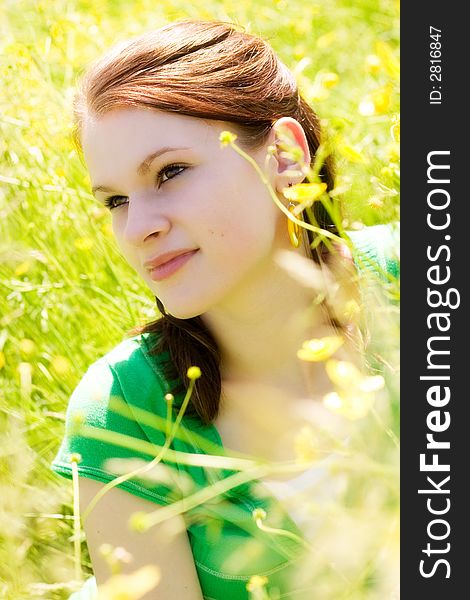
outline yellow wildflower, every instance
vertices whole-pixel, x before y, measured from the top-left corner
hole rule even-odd
[[[331,357],[344,342],[343,338],[339,336],[328,336],[321,338],[308,340],[303,343],[301,348],[297,353],[298,358],[305,361],[317,362],[325,360]]]
[[[369,376],[363,377],[359,385],[359,389],[361,392],[368,393],[376,392],[384,387],[384,381],[383,376],[377,375],[375,376]]]
[[[55,356],[51,363],[51,366],[57,375],[64,375],[68,373],[71,367],[70,361],[66,357],[58,355],[60,356]]]
[[[325,395],[323,399],[323,403],[327,408],[331,410],[336,411],[340,409],[342,405],[342,401],[341,398],[337,392],[330,392]]]
[[[14,272],[17,277],[20,277],[25,274],[30,270],[31,265],[31,261],[28,260],[21,263],[16,267],[15,272]]]
[[[375,74],[380,70],[381,66],[381,61],[379,57],[375,54],[370,54],[366,56],[365,63],[365,67],[367,71],[373,74]]]
[[[347,394],[343,393],[331,392],[325,395],[323,401],[324,405],[333,412],[335,412],[350,420],[356,420],[365,417],[369,412],[373,406],[375,399],[374,394]]]
[[[129,564],[132,560],[132,555],[124,548],[120,546],[115,547],[108,543],[100,545],[99,552],[106,562],[111,571],[113,575],[119,573],[123,564]]]
[[[192,366],[188,368],[187,373],[187,377],[190,379],[195,380],[201,377],[201,371],[199,367],[195,366]]]
[[[246,589],[250,592],[254,592],[258,590],[264,589],[265,586],[268,582],[268,578],[265,576],[254,575],[253,577],[252,575],[246,586]]]
[[[103,206],[95,206],[91,209],[90,213],[93,219],[94,219],[98,220],[107,215],[108,213],[107,209]]]
[[[324,87],[329,89],[333,87],[338,84],[339,80],[339,75],[333,72],[326,72],[318,75],[319,83]]]
[[[91,238],[85,237],[80,237],[82,238],[77,238],[74,243],[76,248],[80,250],[85,251],[89,250],[93,247],[94,243],[94,242]]]
[[[111,224],[109,223],[105,223],[102,227],[101,229],[104,234],[109,237],[112,237],[113,235],[113,229]]]
[[[336,73],[332,72],[321,72],[318,73],[312,86],[308,92],[308,99],[313,102],[317,101],[321,101],[325,99],[329,96],[329,89],[335,86],[339,81],[339,77]]]
[[[320,197],[325,191],[327,187],[327,183],[300,183],[283,189],[283,194],[288,200],[305,203],[308,206]]]
[[[255,522],[265,520],[267,516],[267,514],[265,510],[261,508],[257,508],[252,511],[252,516]]]
[[[362,101],[360,102],[358,110],[361,115],[366,116],[371,116],[377,114],[383,114],[388,111],[391,103],[392,87],[390,84],[376,89],[364,97]]]
[[[392,142],[386,146],[386,150],[388,162],[395,163],[399,162],[400,158],[400,145],[396,142]]]
[[[231,144],[232,143],[237,139],[237,135],[232,133],[228,131],[222,131],[220,134],[219,139],[221,143],[221,146],[224,147]]]
[[[65,178],[66,173],[63,167],[61,166],[57,166],[54,170],[55,175],[60,179]]]
[[[375,392],[384,387],[384,380],[382,376],[364,376],[353,363],[346,361],[338,361],[334,359],[330,359],[326,364],[326,370],[330,380],[336,385],[337,390],[324,395],[323,402],[326,407],[350,419],[357,419],[366,416],[374,404],[375,398]]]
[[[389,166],[386,166],[381,168],[380,173],[385,177],[392,177],[394,172],[393,168]],[[368,204],[371,205],[371,201],[369,200]]]
[[[148,529],[147,520],[147,513],[143,512],[144,511],[140,511],[132,514],[129,520],[129,527],[132,531],[139,532],[144,532]]]
[[[356,300],[350,298],[344,305],[342,309],[342,314],[345,319],[349,321],[355,318],[360,312],[360,307]],[[372,200],[369,203],[370,205],[375,207],[375,205],[371,204]]]
[[[293,57],[297,60],[303,59],[305,57],[306,49],[304,44],[300,44],[294,48]],[[298,73],[297,69],[296,70]]]
[[[85,417],[83,413],[81,412],[77,412],[79,413],[74,414],[71,419],[71,432],[75,432],[80,433],[81,430],[85,423]]]
[[[320,36],[317,40],[317,47],[320,49],[324,49],[330,46],[336,42],[338,36],[336,31],[334,30]]]
[[[382,200],[382,199],[377,196],[372,196],[368,201],[367,203],[371,208],[376,209],[382,209],[384,204]],[[391,169],[388,167],[383,167],[381,170],[381,174],[385,176],[389,176],[393,173],[391,173]]]
[[[296,19],[293,26],[294,32],[298,38],[305,37],[310,32],[312,27],[310,19]]]
[[[377,89],[373,91],[371,95],[375,108],[375,112],[378,114],[382,114],[386,112],[389,108],[391,102],[392,86],[388,85]]]
[[[65,35],[64,21],[60,20],[53,23],[50,27],[50,32],[51,36],[56,43],[60,46],[64,43]]]
[[[5,359],[5,355],[4,355],[3,351],[0,351],[0,370],[4,367],[6,363]]]
[[[101,600],[139,600],[158,585],[161,578],[160,569],[153,565],[147,565],[130,574],[122,574],[114,575],[101,586],[99,596]]]
[[[327,88],[317,83],[313,85],[311,89],[308,92],[308,102],[321,102],[329,97],[329,92]]]
[[[359,150],[353,146],[345,143],[339,143],[338,148],[339,152],[349,161],[353,163],[366,163],[367,161],[363,154]]]
[[[347,388],[352,386],[356,386],[361,376],[360,372],[356,366],[352,363],[347,361],[339,361],[331,358],[325,365],[327,373],[331,381],[336,385],[342,388]]]
[[[396,58],[392,49],[386,42],[382,41],[377,41],[375,45],[376,54],[377,54],[385,71],[390,77],[394,79],[398,79],[400,74],[400,68],[398,59]]]
[[[33,355],[36,351],[36,345],[34,341],[30,339],[24,339],[20,340],[19,344],[19,348],[21,353],[27,356],[29,356]]]

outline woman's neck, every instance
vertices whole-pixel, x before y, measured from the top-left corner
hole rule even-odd
[[[267,267],[260,272],[255,273],[237,289],[232,292],[227,300],[203,315],[203,319],[211,331],[221,351],[221,374],[223,380],[268,382],[282,387],[296,385],[306,387],[306,365],[295,356],[305,339],[331,334],[331,329],[328,325],[324,309],[318,305],[314,305],[315,292],[299,283],[273,260]]]

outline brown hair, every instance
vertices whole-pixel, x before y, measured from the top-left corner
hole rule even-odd
[[[88,112],[99,116],[117,108],[136,107],[164,110],[194,117],[230,122],[238,136],[237,143],[249,150],[255,150],[263,144],[276,120],[284,116],[293,117],[303,126],[313,161],[320,142],[321,131],[318,117],[300,95],[293,75],[277,57],[270,45],[260,38],[246,33],[234,24],[215,21],[184,20],[170,24],[114,47],[88,70],[82,79],[75,101],[76,137],[78,143],[82,120]],[[154,334],[151,353],[168,352],[170,359],[166,365],[166,378],[180,382],[174,394],[183,392],[188,366],[199,365],[203,375],[197,382],[189,411],[198,415],[204,423],[212,422],[217,417],[221,393],[220,356],[216,341],[200,317],[179,319],[167,314],[160,300],[155,298],[162,317],[134,331]],[[333,226],[331,219],[321,202],[314,203],[313,217],[317,225],[331,230]],[[320,176],[330,191],[334,184],[332,159],[328,156],[321,167]],[[312,259],[319,264],[326,249],[320,243],[312,253]],[[309,230],[309,242],[314,241]]]

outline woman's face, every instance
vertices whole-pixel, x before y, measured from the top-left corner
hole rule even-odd
[[[96,196],[100,201],[111,205],[112,223],[117,242],[126,260],[146,282],[153,294],[159,297],[168,313],[180,318],[187,318],[202,314],[215,306],[221,306],[266,269],[272,268],[274,254],[279,248],[289,248],[285,215],[274,205],[267,189],[253,167],[230,147],[222,148],[218,137],[221,131],[233,129],[228,123],[206,120],[160,111],[133,108],[116,110],[98,118],[88,116],[83,126],[82,137],[83,150]],[[263,169],[268,144],[252,155]],[[276,188],[276,168],[268,166],[266,173]],[[169,258],[166,253],[180,254],[179,258],[160,266],[156,264]]]

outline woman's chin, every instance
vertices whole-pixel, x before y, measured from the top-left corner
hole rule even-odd
[[[169,305],[164,305],[166,313],[176,318],[181,319],[188,319],[196,317],[201,315],[203,311],[198,309],[193,306],[187,306],[175,305],[167,304]]]

